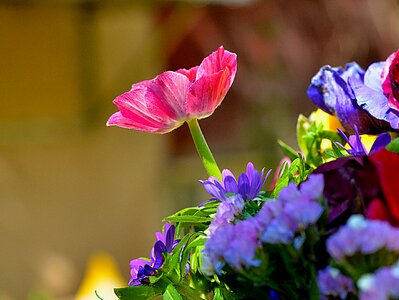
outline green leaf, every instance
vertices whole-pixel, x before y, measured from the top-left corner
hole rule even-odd
[[[114,291],[118,298],[122,300],[148,299],[150,299],[162,294],[163,290],[163,286],[131,286],[133,287],[118,288],[114,289]]]
[[[395,139],[389,143],[386,147],[386,149],[392,152],[397,153],[399,154],[399,138],[397,138]]]
[[[310,125],[308,118],[301,114],[298,117],[296,130],[297,132],[297,142],[300,149],[306,156],[307,154],[308,149],[307,144],[304,138],[305,137]]]
[[[207,217],[191,215],[185,215],[179,216],[173,215],[175,216],[170,216],[165,218],[164,220],[169,222],[184,223],[206,223],[212,221],[212,219],[211,217]]]
[[[288,157],[291,160],[296,160],[294,159],[298,158],[298,153],[292,148],[282,141],[280,140],[278,140],[278,143],[282,150],[284,155]]]
[[[343,141],[342,137],[336,132],[328,130],[322,130],[319,134],[321,138],[330,140],[332,142],[338,142],[342,143]]]
[[[181,277],[180,271],[178,267],[178,263],[180,262],[180,257],[182,249],[183,248],[185,247],[191,235],[187,233],[187,235],[183,237],[173,250],[172,254],[165,262],[163,269],[168,272],[168,276],[170,276],[172,272],[177,273],[179,276],[179,282]]]
[[[186,266],[189,260],[190,256],[196,249],[193,249],[199,247],[202,249],[205,243],[206,239],[202,232],[197,232],[199,233],[195,233],[189,238],[194,240],[193,241],[187,244],[185,248],[182,249],[181,255],[180,268],[180,272],[181,274],[185,274],[186,270]]]
[[[183,300],[183,298],[180,294],[172,284],[168,285],[164,293],[163,294],[163,299],[166,300]]]
[[[213,300],[224,300],[224,298],[220,288],[218,287],[214,289],[214,295]]]

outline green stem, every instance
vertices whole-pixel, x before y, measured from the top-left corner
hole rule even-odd
[[[200,127],[196,118],[191,120],[187,121],[192,137],[198,153],[208,174],[217,178],[220,179],[222,178],[220,170],[204,137]]]

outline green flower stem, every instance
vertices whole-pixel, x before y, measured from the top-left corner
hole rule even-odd
[[[222,177],[221,172],[219,168],[205,139],[200,127],[197,119],[194,119],[187,121],[192,137],[198,153],[209,176],[213,176],[219,179],[223,178]]]

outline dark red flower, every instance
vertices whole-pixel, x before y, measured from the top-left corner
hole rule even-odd
[[[329,209],[328,220],[328,228],[333,229],[345,223],[352,214],[362,214],[371,219],[388,220],[393,226],[399,226],[399,194],[398,190],[399,184],[399,154],[393,153],[383,148],[369,155],[345,157],[322,165],[313,172],[324,174],[325,180],[325,185],[323,193],[327,201]]]

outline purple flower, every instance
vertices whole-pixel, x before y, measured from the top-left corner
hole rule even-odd
[[[175,240],[175,226],[165,222],[164,233],[158,232],[156,234],[157,241],[155,243],[151,251],[151,258],[147,259],[141,258],[132,260],[130,263],[131,272],[131,278],[128,284],[130,286],[135,285],[139,285],[143,284],[148,283],[148,277],[154,275],[159,268],[163,265],[164,261],[164,253],[170,253],[174,248],[178,244],[179,240]]]
[[[216,273],[220,275],[223,268],[226,264],[235,270],[239,272],[244,268],[249,268],[255,266],[259,266],[261,262],[255,258],[256,249],[260,246],[258,238],[259,232],[259,227],[255,218],[251,218],[239,222],[235,224],[228,223],[218,228],[213,235],[209,237],[205,244],[205,247],[203,251],[203,259],[202,270],[205,274],[210,275]]]
[[[348,294],[355,292],[353,281],[349,278],[341,274],[339,270],[329,266],[324,269],[319,271],[317,279],[321,299],[346,299]]]
[[[352,215],[345,226],[340,227],[338,231],[327,239],[327,250],[334,260],[338,262],[345,260],[345,258],[353,256],[359,253],[365,255],[372,254],[382,249],[385,249],[391,252],[399,252],[399,243],[398,239],[399,233],[399,229],[391,226],[388,222],[376,220],[367,220],[361,215]]]
[[[257,216],[259,223],[265,227],[261,237],[262,242],[269,243],[281,243],[286,244],[292,242],[296,232],[306,229],[311,224],[315,224],[323,212],[323,208],[319,201],[323,194],[324,182],[323,176],[317,175],[310,175],[307,181],[304,182],[298,187],[293,183],[282,189],[277,200],[266,202]]]
[[[357,104],[377,119],[388,122],[393,129],[399,129],[399,67],[399,50],[388,57],[388,59],[384,62],[373,63],[367,70],[364,76],[364,84],[359,84],[359,82],[355,82],[351,83],[357,102]]]
[[[216,177],[211,177],[207,180],[201,182],[208,193],[216,199],[221,201],[225,201],[229,194],[239,194],[245,200],[252,200],[258,195],[262,188],[267,178],[270,173],[270,170],[264,177],[264,168],[260,173],[255,169],[253,164],[249,162],[246,169],[246,173],[242,173],[237,180],[234,175],[231,171],[227,169],[223,170],[222,175],[222,181],[219,181]]]
[[[390,299],[395,299],[399,298],[399,262],[398,262],[392,266],[380,268],[373,274],[368,274],[364,275],[358,280],[357,285],[359,289],[359,300]]]
[[[357,98],[358,96],[354,91],[354,85],[356,88],[364,86],[368,83],[368,77],[360,66],[353,62],[346,65],[345,68],[326,66],[322,67],[316,75],[312,78],[311,83],[307,91],[308,97],[320,108],[329,114],[337,116],[346,131],[353,134],[353,124],[356,124],[360,133],[378,133],[391,129],[385,119],[377,118],[360,103]]]
[[[243,211],[245,205],[244,201],[240,195],[234,195],[229,197],[218,206],[216,214],[214,218],[209,226],[208,231],[209,231],[208,236],[211,236],[216,230],[218,228],[223,225],[228,223],[232,223],[237,216]]]
[[[354,129],[355,133],[354,135],[349,135],[349,139],[342,130],[338,128],[340,135],[344,138],[348,145],[349,145],[350,149],[346,149],[345,147],[338,143],[337,144],[348,152],[351,156],[356,156],[369,155],[362,141],[356,125],[354,125]],[[391,142],[391,136],[386,132],[379,135],[374,142],[370,150],[370,153],[373,153],[386,146]]]

